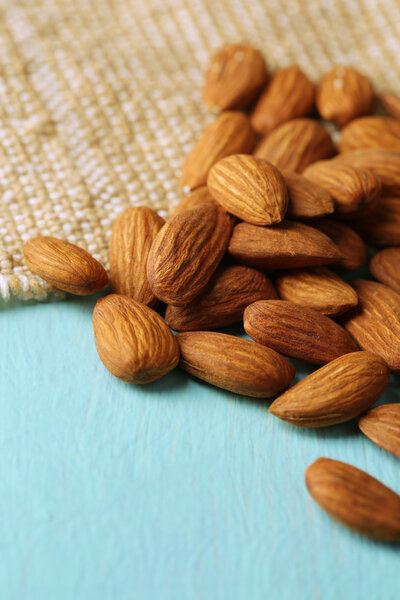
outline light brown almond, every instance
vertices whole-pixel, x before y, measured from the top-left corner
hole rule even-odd
[[[175,207],[170,214],[170,218],[171,218],[180,212],[189,208],[193,208],[202,205],[210,203],[213,204],[218,204],[209,191],[206,185],[195,189],[178,203]]]
[[[400,195],[400,152],[396,152],[387,150],[356,150],[354,151],[342,153],[336,156],[334,160],[349,164],[354,167],[371,170],[380,180],[385,194]]]
[[[273,227],[261,227],[245,223],[240,223],[234,227],[228,249],[231,256],[240,263],[263,269],[280,269],[296,267],[314,266],[335,263],[343,257],[332,240],[319,231],[306,225],[290,221],[285,221]]]
[[[400,458],[400,403],[393,403],[379,406],[371,409],[360,417],[358,424],[360,429],[369,439],[382,448],[392,453]]]
[[[255,130],[259,133],[265,135],[278,126],[292,119],[308,116],[312,110],[314,102],[314,86],[305,74],[296,65],[277,70],[260,97],[251,115],[251,122]]]
[[[230,213],[247,222],[259,225],[270,225],[281,222],[287,210],[288,200],[286,184],[280,172],[272,165],[266,161],[249,155],[240,154],[224,158],[213,166],[208,175],[207,184],[212,196]]]
[[[357,351],[356,344],[345,330],[332,320],[317,311],[282,300],[260,300],[248,306],[244,312],[244,328],[247,334],[254,340],[287,356],[317,364],[325,364],[346,353]]]
[[[305,477],[307,487],[312,497],[326,512],[346,526],[359,533],[378,540],[392,542],[400,542],[400,496],[369,474],[351,465],[327,458],[320,458],[307,468]]]
[[[372,111],[373,106],[374,94],[372,86],[368,78],[352,67],[338,65],[332,70],[323,76],[317,88],[316,97],[316,102],[319,113],[323,118],[333,121],[339,125],[343,125],[348,122],[357,117],[368,114]]]
[[[385,361],[380,357],[368,352],[354,352],[343,355],[320,368],[301,380],[275,400],[269,408],[269,412],[281,419],[297,426],[306,427],[323,427],[338,424],[349,420],[359,415],[377,401],[384,391],[388,383],[390,374]]]
[[[200,331],[180,333],[176,336],[181,353],[180,366],[187,372],[215,386],[225,389],[234,393],[253,397],[264,398],[272,397],[289,386],[295,372],[294,367],[283,357],[274,351],[255,342],[221,333]]]
[[[97,301],[93,314],[93,326],[95,342],[98,354],[103,363],[110,372],[117,377],[129,383],[142,384],[148,383],[162,377],[177,365],[179,358],[179,350],[175,337],[164,321],[157,313],[147,306],[123,295],[111,294]]]
[[[186,159],[182,167],[180,182],[181,186],[187,186],[192,189],[206,184],[208,172],[213,165],[223,158],[230,155],[240,153],[248,153],[252,151],[255,141],[255,134],[250,124],[248,117],[242,113],[234,111],[227,111],[219,115],[215,121],[205,129],[201,137],[195,144]]]
[[[167,306],[165,318],[168,325],[176,331],[207,330],[225,326],[242,320],[244,310],[248,305],[258,300],[278,297],[272,284],[264,274],[257,270],[239,265],[229,265],[217,269],[205,291],[192,302],[184,307]]]
[[[204,103],[212,108],[219,108],[224,110],[230,108],[245,108],[255,99],[267,81],[267,71],[264,59],[261,53],[256,49],[247,44],[235,44],[225,46],[217,51],[211,58],[205,78],[205,82],[203,90]]]
[[[231,219],[222,208],[211,204],[206,204],[179,213],[167,222],[158,234],[154,241],[149,254],[147,266],[147,278],[156,297],[165,302],[177,306],[183,306],[189,303],[204,290],[226,251],[231,233]]]
[[[371,116],[356,119],[343,128],[340,141],[339,148],[341,152],[345,152],[355,150],[378,149],[400,151],[400,121],[389,117]]]
[[[380,94],[379,98],[383,106],[389,115],[394,118],[400,119],[400,98],[396,96],[389,94]]]
[[[299,219],[312,219],[324,216],[333,213],[334,209],[334,201],[330,194],[327,190],[311,181],[302,175],[283,169],[282,174],[285,180],[287,187],[289,199],[287,214],[290,218]]]
[[[313,222],[313,226],[329,236],[339,249],[344,257],[332,266],[349,271],[355,271],[365,264],[367,260],[367,254],[366,247],[361,237],[349,226],[331,219],[322,219]]]
[[[400,248],[394,247],[390,248],[387,248],[377,253],[370,261],[370,270],[372,274],[377,280],[386,285],[396,292],[400,294]]]
[[[145,206],[128,208],[119,215],[112,227],[109,252],[111,289],[114,293],[128,296],[147,305],[154,307],[158,302],[149,284],[146,273],[148,256],[153,241],[165,222],[156,212]]]
[[[29,239],[24,246],[23,251],[26,265],[31,271],[58,289],[77,295],[89,295],[99,290],[107,284],[108,278],[106,271],[98,261],[82,248],[63,240],[48,236],[40,236]]]

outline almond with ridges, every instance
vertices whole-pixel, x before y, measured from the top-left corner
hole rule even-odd
[[[189,208],[193,208],[198,206],[210,203],[213,204],[217,204],[216,200],[213,198],[206,185],[194,189],[194,190],[189,194],[179,202],[171,212],[169,217],[171,218],[180,212]]]
[[[400,246],[400,195],[396,196],[385,196],[381,197],[374,208],[366,215],[353,222],[353,225],[364,239],[369,243],[376,246]]]
[[[372,274],[377,280],[386,285],[396,292],[400,294],[400,248],[394,247],[396,248],[387,248],[374,255],[370,262],[370,270]]]
[[[361,416],[358,423],[360,430],[373,442],[382,448],[392,453],[400,458],[400,402],[393,404],[387,404],[378,406],[371,409]]]
[[[380,94],[379,98],[383,106],[389,115],[394,118],[400,119],[400,98],[396,96],[389,94]]]
[[[334,213],[334,202],[332,197],[327,190],[311,181],[302,175],[286,170],[281,170],[286,183],[288,192],[289,200],[287,212],[287,216],[294,219],[313,219]]]
[[[336,156],[334,160],[339,162],[346,163],[354,167],[371,170],[380,180],[385,194],[400,195],[400,152],[396,152],[387,150],[374,150],[358,150],[342,153]]]
[[[388,117],[370,116],[353,120],[343,128],[339,145],[340,152],[345,152],[355,150],[378,149],[400,151],[400,122],[396,119]]]
[[[367,252],[366,247],[361,237],[349,226],[340,222],[329,219],[323,219],[313,222],[313,226],[329,236],[339,249],[343,256],[343,258],[332,266],[341,269],[352,271],[356,270],[366,263],[367,259]]]

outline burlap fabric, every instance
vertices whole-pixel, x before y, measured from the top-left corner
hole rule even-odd
[[[22,246],[29,237],[40,234],[62,237],[87,249],[107,267],[107,250],[111,224],[120,211],[131,205],[147,204],[164,215],[183,195],[177,180],[182,160],[201,131],[214,117],[202,104],[200,91],[204,69],[211,51],[226,42],[247,40],[262,50],[271,69],[296,63],[313,79],[336,63],[343,62],[359,68],[371,77],[378,91],[400,92],[400,2],[396,0],[16,0],[0,0],[0,186],[0,295],[7,299],[12,294],[25,298],[45,299],[51,288],[28,271],[23,262]]]

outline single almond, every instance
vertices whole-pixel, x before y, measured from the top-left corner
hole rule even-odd
[[[308,116],[312,110],[314,103],[314,86],[305,74],[296,66],[291,66],[276,71],[266,88],[260,97],[251,115],[251,123],[256,131],[264,135],[283,123],[296,118]]]
[[[353,224],[362,237],[369,243],[376,246],[400,246],[400,195],[396,196],[385,196],[380,198],[377,204],[370,213],[356,220]]]
[[[177,365],[179,358],[179,349],[175,338],[163,319],[149,307],[126,296],[112,294],[97,300],[93,314],[93,326],[96,348],[100,358],[108,370],[117,377],[129,383],[142,384],[148,383],[162,377]]]
[[[106,285],[108,281],[108,277],[104,268],[96,259],[83,249],[69,242],[49,236],[38,236],[27,241],[23,249],[25,263],[30,270],[56,288],[77,295],[88,295],[97,291]]]
[[[189,303],[204,290],[226,251],[231,233],[231,219],[224,210],[218,206],[210,204],[206,204],[179,213],[165,224],[156,237],[150,251],[147,264],[147,276],[151,287],[157,298],[169,304],[183,306]]]
[[[288,387],[295,373],[294,367],[283,357],[274,351],[255,342],[221,333],[197,331],[181,333],[176,336],[180,350],[180,365],[183,369],[196,377],[214,385],[237,394],[260,398],[270,398]]]
[[[282,220],[287,210],[288,200],[286,184],[278,169],[266,161],[249,155],[240,154],[224,158],[213,166],[208,175],[207,184],[212,196],[230,213],[247,222],[257,225],[270,225],[278,223]]]
[[[206,185],[204,185],[194,190],[179,202],[171,212],[169,217],[171,218],[180,212],[189,208],[193,208],[202,205],[210,203],[213,204],[217,204],[216,200],[212,196]]]
[[[370,116],[353,120],[342,129],[339,147],[341,152],[345,152],[354,150],[377,149],[400,151],[400,121],[389,117],[374,116]]]
[[[329,316],[336,316],[345,313],[351,308],[357,305],[358,301],[357,295],[353,288],[336,274],[326,267],[316,267],[300,269],[285,270],[278,274],[275,281],[276,287],[280,298],[315,310]]]
[[[313,226],[315,227],[331,238],[334,243],[335,243],[344,257],[332,266],[349,271],[355,271],[365,264],[367,260],[367,254],[366,247],[361,237],[350,227],[340,222],[329,219],[323,219],[313,222]]]
[[[285,169],[297,172],[301,172],[311,163],[333,156],[334,152],[334,147],[329,133],[325,130],[321,124],[311,119],[295,119],[281,125],[275,129],[262,140],[255,150],[254,155],[260,158],[267,160],[280,169]]]
[[[312,219],[324,216],[334,212],[334,201],[330,194],[327,190],[311,181],[302,175],[283,169],[282,174],[285,180],[287,187],[289,199],[287,214],[290,218],[299,219]]]
[[[317,88],[316,97],[316,102],[319,113],[325,119],[333,121],[339,125],[343,125],[356,117],[368,114],[372,111],[373,106],[374,94],[372,86],[369,79],[353,68],[339,65],[323,76]]]
[[[346,331],[335,322],[317,311],[287,301],[274,299],[257,301],[247,307],[244,313],[244,328],[247,334],[257,342],[275,350],[283,355],[317,364],[325,364],[344,354],[356,351],[358,347]]]
[[[205,291],[192,302],[184,307],[168,306],[165,315],[166,322],[175,331],[206,330],[225,326],[242,320],[244,310],[248,305],[258,300],[278,297],[272,284],[264,274],[257,270],[239,265],[218,267]]]
[[[400,195],[400,152],[385,150],[380,150],[370,149],[368,150],[358,150],[342,153],[335,157],[335,161],[346,163],[354,167],[371,170],[380,180],[382,184],[384,194]]]
[[[149,306],[155,306],[158,302],[149,284],[146,273],[148,256],[153,241],[165,222],[156,212],[145,206],[128,208],[119,215],[113,225],[111,235],[109,253],[111,289],[114,293],[128,296]]]
[[[385,361],[380,357],[368,352],[352,352],[339,357],[320,368],[301,380],[275,400],[269,408],[269,412],[281,419],[297,426],[306,427],[325,427],[345,422],[359,415],[377,401],[384,391],[388,383],[390,374]]]
[[[326,512],[349,528],[365,536],[382,541],[395,542],[400,541],[400,496],[382,483],[367,473],[351,465],[328,458],[319,458],[306,470],[305,479],[308,490],[313,498]]]
[[[396,96],[389,94],[381,94],[379,97],[380,100],[387,113],[393,118],[400,119],[400,98]]]
[[[264,59],[260,51],[247,44],[234,44],[222,47],[212,56],[206,73],[203,91],[203,99],[206,105],[212,108],[219,108],[223,110],[231,108],[246,108],[257,96],[265,84],[268,76]]]
[[[328,160],[324,161],[319,161],[307,167],[303,173],[306,178],[326,189],[334,199],[336,212],[339,216],[349,218],[355,218],[369,211],[377,202],[381,194],[382,189],[382,185],[378,177],[370,170],[356,167],[333,160]]]
[[[240,223],[235,226],[230,240],[228,249],[231,256],[240,263],[250,266],[263,269],[280,269],[296,267],[314,266],[335,263],[343,257],[332,240],[319,231],[306,225],[290,221],[285,221],[273,227],[261,227],[246,223]]]
[[[400,373],[400,295],[384,284],[365,280],[357,280],[352,282],[352,286],[358,294],[359,302],[358,306],[342,319],[344,326],[360,347],[381,356],[386,362],[391,370],[396,373]]]
[[[394,247],[384,249],[377,253],[370,261],[370,270],[372,274],[377,280],[386,285],[396,292],[400,294],[400,248]]]
[[[381,405],[371,409],[359,418],[358,424],[360,429],[369,439],[382,448],[392,453],[400,458],[400,403]]]
[[[255,142],[255,134],[250,124],[248,117],[242,113],[234,111],[227,111],[219,115],[215,121],[205,129],[201,137],[195,144],[186,159],[183,165],[180,180],[180,185],[189,187],[192,189],[206,184],[208,172],[213,165],[223,158],[230,155],[240,153],[247,153],[251,152]]]

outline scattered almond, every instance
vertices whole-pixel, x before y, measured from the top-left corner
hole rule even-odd
[[[392,453],[400,458],[400,403],[382,405],[373,408],[360,417],[358,424],[360,429],[369,439],[382,448]]]
[[[367,260],[367,254],[366,247],[361,237],[349,226],[331,219],[322,219],[317,221],[313,222],[313,226],[315,227],[331,238],[334,243],[335,243],[344,257],[340,260],[332,266],[349,271],[355,271],[365,264]]]
[[[205,185],[194,190],[179,202],[171,212],[169,217],[171,218],[180,212],[189,208],[193,208],[201,205],[210,203],[213,204],[217,204],[209,191],[207,186]]]
[[[371,170],[380,180],[385,194],[400,195],[400,152],[396,152],[388,150],[373,150],[357,150],[340,154],[334,160],[346,163],[354,167]]]
[[[370,270],[372,274],[377,280],[386,285],[396,292],[400,294],[400,248],[387,248],[377,253],[370,261]]]
[[[326,189],[316,184],[300,174],[285,170],[282,171],[287,187],[289,199],[287,212],[287,216],[296,219],[312,219],[333,213],[334,209],[334,202],[332,197]]]
[[[389,115],[397,119],[400,119],[400,98],[396,96],[388,94],[383,94],[379,97],[382,104]]]
[[[400,246],[400,196],[385,196],[380,198],[377,204],[370,213],[355,221],[353,225],[365,240],[369,243],[378,246]]]
[[[341,152],[356,150],[377,149],[400,151],[400,121],[389,117],[370,116],[353,120],[342,130],[339,147]]]

